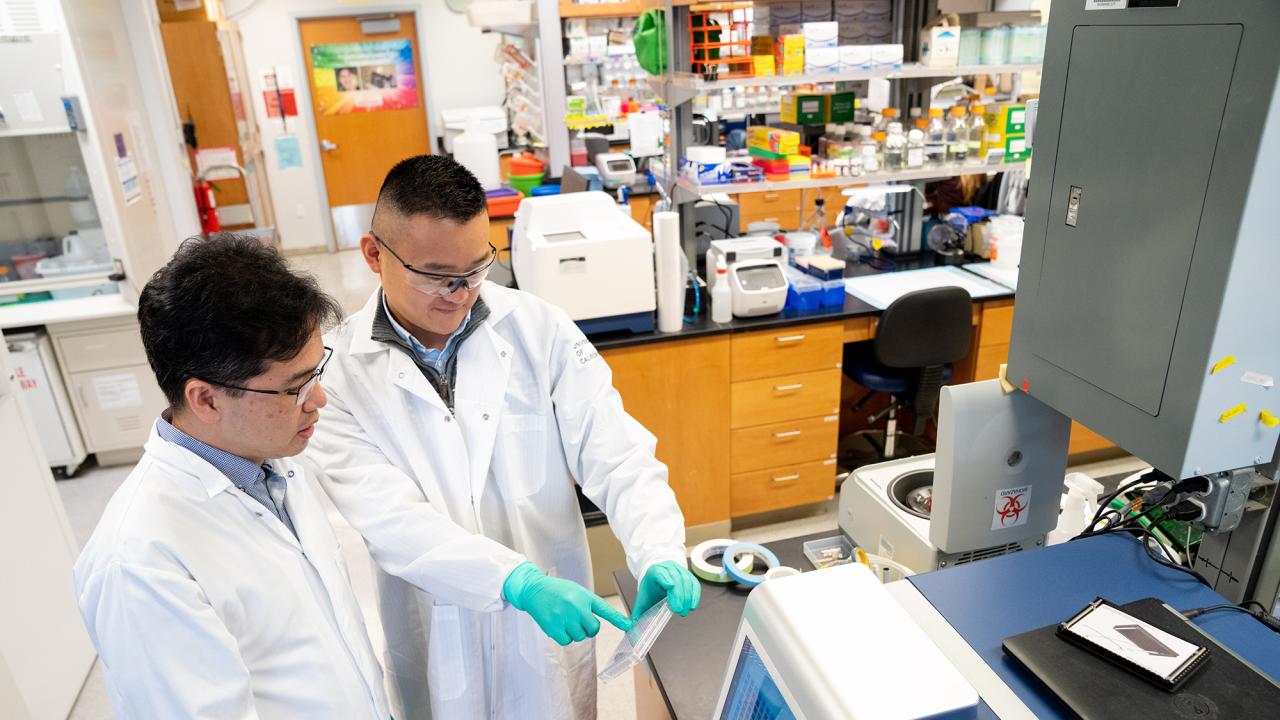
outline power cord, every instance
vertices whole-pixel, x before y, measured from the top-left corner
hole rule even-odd
[[[1280,633],[1280,620],[1266,612],[1265,607],[1255,601],[1249,601],[1239,605],[1223,604],[1194,609],[1182,613],[1188,620],[1210,612],[1225,610],[1239,611],[1252,616],[1274,632]],[[1247,605],[1258,605],[1259,609],[1255,610],[1248,609]]]

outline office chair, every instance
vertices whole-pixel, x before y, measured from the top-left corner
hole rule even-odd
[[[911,292],[895,300],[882,314],[874,341],[846,345],[842,371],[851,379],[869,390],[852,408],[856,414],[876,393],[890,393],[890,405],[869,418],[872,425],[888,414],[884,446],[877,449],[882,460],[892,458],[896,450],[897,410],[906,407],[915,414],[914,436],[922,435],[927,421],[936,411],[942,385],[952,377],[954,362],[966,356],[970,347],[972,300],[967,291],[958,287],[939,287]]]

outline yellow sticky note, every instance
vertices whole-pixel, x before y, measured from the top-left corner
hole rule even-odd
[[[1211,370],[1211,375],[1215,374],[1228,367],[1236,363],[1234,356],[1229,355],[1216,362]]]
[[[1268,428],[1276,428],[1280,423],[1280,418],[1266,410],[1262,410],[1259,415],[1259,421]]]
[[[1247,411],[1245,402],[1240,404],[1229,409],[1222,413],[1219,418],[1219,423],[1224,423],[1233,418]]]

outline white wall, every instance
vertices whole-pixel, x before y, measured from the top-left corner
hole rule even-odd
[[[439,116],[441,109],[501,103],[505,88],[493,56],[501,38],[469,26],[464,15],[451,12],[443,0],[407,0],[401,3],[342,0],[228,0],[225,4],[227,16],[239,24],[254,97],[254,106],[267,155],[268,174],[279,228],[285,250],[326,246],[329,236],[327,205],[316,157],[312,152],[317,140],[307,115],[288,118],[289,133],[298,137],[303,149],[303,167],[280,171],[275,154],[275,139],[282,134],[280,118],[267,118],[258,74],[271,66],[289,66],[296,85],[305,85],[304,64],[297,32],[297,17],[325,15],[355,15],[394,10],[414,10],[419,28],[420,62],[425,79],[428,119],[433,138],[443,133]]]

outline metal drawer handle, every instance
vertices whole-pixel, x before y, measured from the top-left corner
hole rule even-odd
[[[801,430],[792,430],[794,431],[789,431],[774,433],[774,437],[777,439],[781,439],[785,438],[796,437],[801,435]]]
[[[806,335],[792,335],[790,336],[776,337],[776,343],[783,344],[800,342],[806,339]]]
[[[775,392],[784,392],[789,391],[798,390],[803,388],[803,384],[799,383],[787,385],[775,386]]]
[[[780,476],[776,476],[772,478],[773,482],[777,483],[793,481],[798,479],[802,476],[797,473],[788,475]]]

